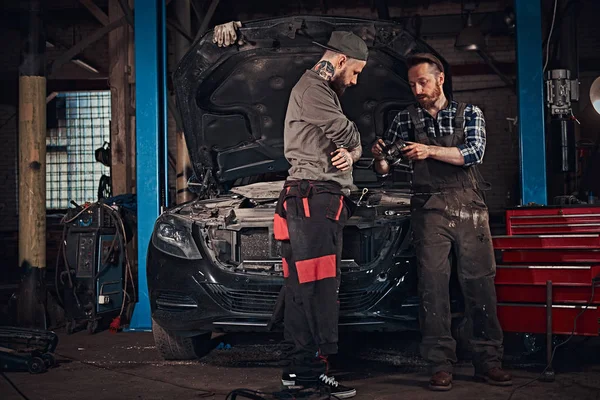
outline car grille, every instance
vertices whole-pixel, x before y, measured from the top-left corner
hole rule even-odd
[[[342,287],[339,294],[340,306],[340,313],[349,313],[365,311],[373,306],[385,293],[389,286],[389,282],[378,282],[365,289],[350,291],[344,291]]]
[[[272,313],[275,307],[278,296],[278,292],[251,290],[239,290],[231,289],[219,284],[204,284],[205,288],[220,305],[231,312],[247,313],[268,314]],[[341,313],[351,313],[365,311],[372,307],[385,293],[389,286],[389,282],[378,282],[365,289],[349,291],[346,292],[341,290],[339,296]]]
[[[195,300],[189,296],[182,293],[174,292],[168,292],[164,291],[159,293],[156,301],[157,309],[167,311],[189,311],[197,308],[197,304]]]
[[[278,295],[278,292],[273,292],[254,290],[237,290],[231,289],[219,284],[204,284],[207,290],[220,305],[229,311],[243,313],[252,313],[267,314],[272,312],[275,306]]]

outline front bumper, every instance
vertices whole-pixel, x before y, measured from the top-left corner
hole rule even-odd
[[[154,320],[165,329],[188,334],[196,334],[213,331],[222,332],[245,332],[266,331],[284,281],[282,276],[272,275],[239,273],[224,269],[211,263],[207,257],[200,260],[187,260],[169,255],[159,250],[150,242],[147,261],[147,270],[151,309]],[[340,304],[340,330],[379,331],[417,330],[418,301],[416,295],[416,281],[414,260],[410,258],[394,258],[387,265],[364,271],[343,272],[339,296]]]

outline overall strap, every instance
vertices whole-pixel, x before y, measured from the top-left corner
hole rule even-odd
[[[464,116],[467,103],[458,103],[457,109],[454,122],[454,134],[462,133],[464,135],[465,120]]]
[[[422,143],[426,141],[427,135],[425,129],[425,125],[424,121],[419,118],[418,112],[415,106],[412,104],[405,109],[408,111],[412,123],[414,127],[415,141]]]

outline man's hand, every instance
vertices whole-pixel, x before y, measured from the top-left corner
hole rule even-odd
[[[215,26],[213,36],[213,43],[217,43],[219,47],[226,47],[235,43],[237,39],[237,34],[236,30],[242,26],[241,21],[232,21],[227,23]]]
[[[332,157],[332,164],[340,170],[344,171],[348,171],[351,167],[353,165],[353,161],[349,151],[344,148],[339,148],[330,154],[334,157]]]
[[[379,161],[384,159],[385,157],[382,151],[385,146],[385,142],[381,139],[378,139],[372,147],[371,152],[373,155],[375,159]]]
[[[430,146],[420,143],[406,142],[407,146],[403,149],[403,155],[410,160],[424,160],[430,157],[432,154]]]

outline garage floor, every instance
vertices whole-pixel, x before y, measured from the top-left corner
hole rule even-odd
[[[57,350],[60,365],[41,375],[30,375],[26,373],[7,373],[8,378],[30,399],[90,400],[95,399],[225,399],[228,393],[235,388],[247,388],[273,392],[279,389],[277,383],[281,371],[277,367],[279,355],[279,336],[253,335],[222,336],[215,339],[215,344],[223,344],[200,361],[168,362],[162,360],[156,351],[151,333],[117,333],[102,332],[92,335],[82,332],[71,335],[60,333],[60,340]],[[508,399],[513,388],[492,387],[472,380],[473,369],[467,364],[462,364],[458,369],[453,391],[444,394],[431,392],[426,389],[428,377],[422,361],[417,355],[417,342],[414,338],[388,334],[371,334],[367,345],[364,336],[343,337],[343,356],[331,361],[345,368],[336,377],[355,386],[359,392],[355,399],[430,399],[434,398],[455,399]],[[585,341],[577,339],[557,355],[557,365],[561,368],[554,383],[535,382],[515,393],[512,399],[600,399],[600,344],[595,339]],[[543,368],[541,363],[525,359],[519,352],[507,349],[506,362],[514,373],[516,385],[521,385],[536,377]],[[4,400],[22,399],[6,381],[0,377],[0,398]]]

